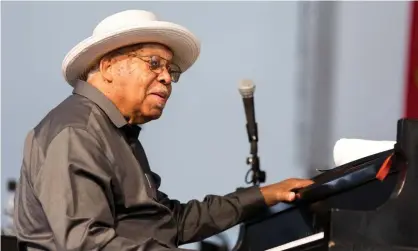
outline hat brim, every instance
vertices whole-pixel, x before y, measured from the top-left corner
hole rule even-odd
[[[88,70],[103,56],[109,52],[122,47],[142,43],[159,43],[164,45],[171,49],[173,53],[173,57],[172,62],[180,67],[183,73],[192,66],[197,59],[200,53],[200,42],[192,33],[183,27],[174,23],[159,21],[153,21],[146,24],[142,24],[141,26],[125,28],[111,33],[91,36],[78,44],[67,54],[63,61],[62,68],[62,72],[66,81],[73,86],[76,81],[85,75]]]

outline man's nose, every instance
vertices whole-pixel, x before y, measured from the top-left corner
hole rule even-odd
[[[164,68],[162,72],[159,74],[158,79],[158,80],[160,83],[168,85],[171,84],[172,81],[171,76],[166,68]]]

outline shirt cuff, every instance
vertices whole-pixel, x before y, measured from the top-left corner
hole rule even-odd
[[[259,187],[257,186],[250,186],[252,187],[238,189],[235,193],[239,200],[241,205],[242,205],[242,215],[241,220],[243,221],[247,220],[252,217],[265,211],[269,208],[267,205]]]

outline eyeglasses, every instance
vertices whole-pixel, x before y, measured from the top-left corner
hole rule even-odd
[[[166,68],[171,77],[172,82],[177,83],[179,79],[182,72],[181,73],[180,67],[172,63],[168,64],[168,60],[165,59],[159,56],[154,55],[148,56],[143,56],[135,54],[134,56],[140,59],[148,64],[150,70],[157,74],[161,74],[163,72],[164,68]]]

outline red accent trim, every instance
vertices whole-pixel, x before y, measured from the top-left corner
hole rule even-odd
[[[413,1],[409,3],[411,4],[410,28],[408,52],[408,60],[406,80],[405,107],[405,118],[411,118],[418,119],[418,1]]]
[[[392,161],[393,155],[392,153],[384,162],[378,172],[376,176],[377,179],[381,181],[383,181],[389,173],[390,169],[392,165]]]

